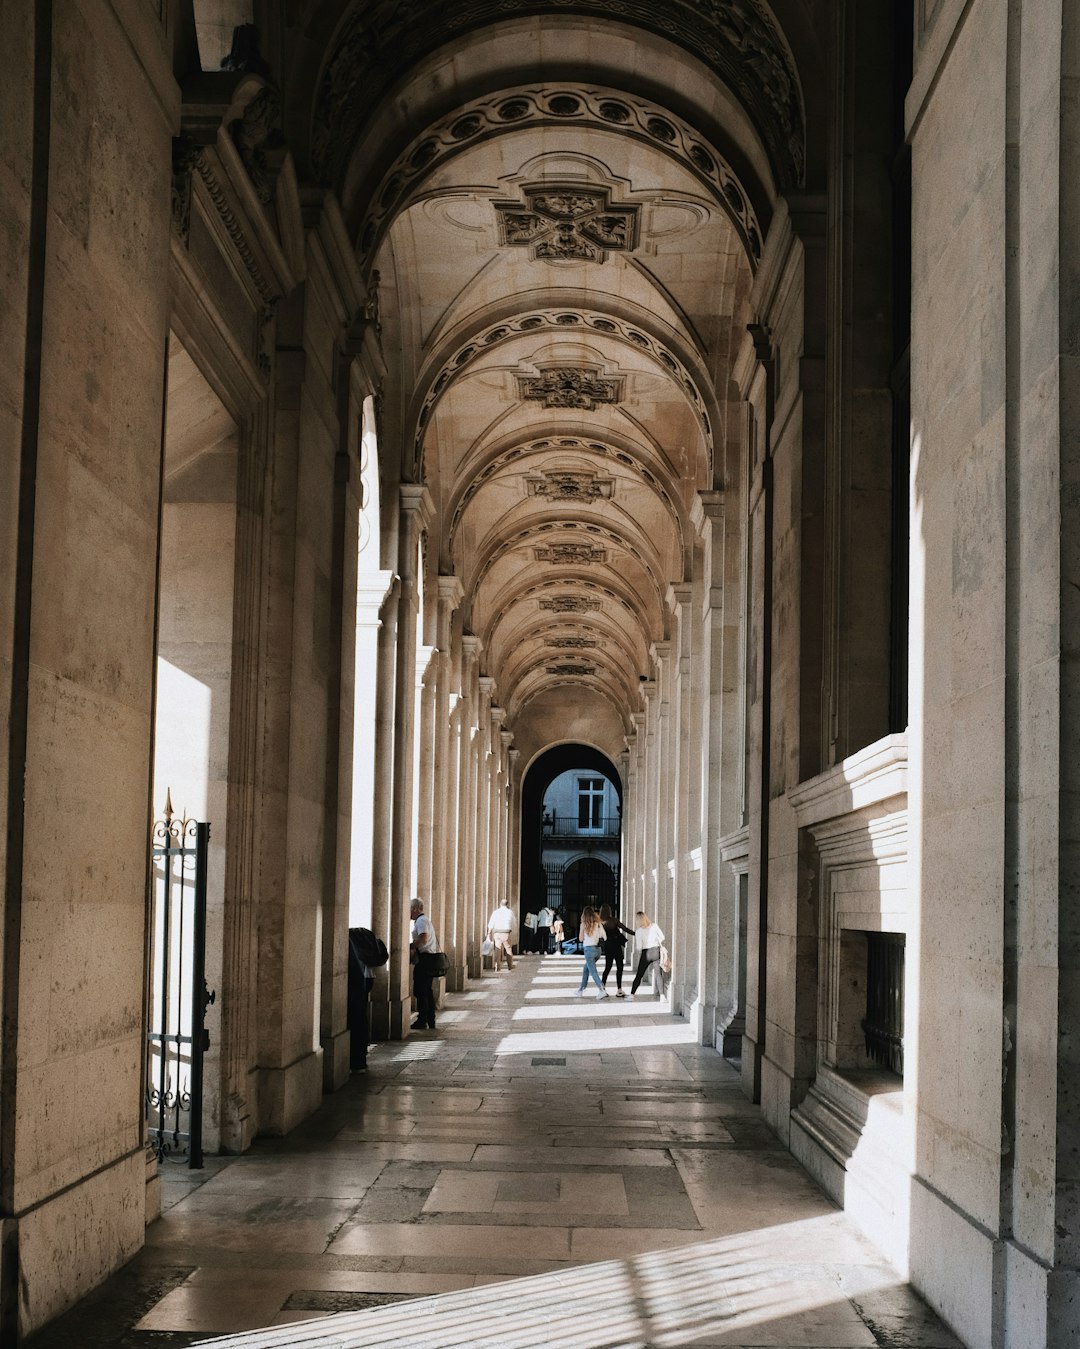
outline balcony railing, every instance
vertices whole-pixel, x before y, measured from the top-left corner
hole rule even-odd
[[[556,815],[543,817],[542,831],[544,838],[589,838],[594,839],[618,837],[621,829],[621,816],[600,817],[595,824],[579,824],[579,815],[574,815]]]
[[[866,1016],[862,1023],[867,1054],[874,1062],[899,1075],[903,1075],[904,991],[905,938],[899,934],[869,932],[867,936],[867,989]]]

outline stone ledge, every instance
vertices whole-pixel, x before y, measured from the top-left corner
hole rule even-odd
[[[790,789],[786,795],[795,812],[798,827],[805,828],[873,807],[888,807],[892,812],[906,805],[907,792],[908,741],[906,732],[887,736],[851,756],[824,772]]]

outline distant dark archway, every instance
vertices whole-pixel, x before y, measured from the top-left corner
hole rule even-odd
[[[618,793],[621,809],[623,786],[618,769],[608,757],[594,748],[578,743],[557,745],[538,756],[526,772],[522,787],[521,866],[521,914],[539,911],[546,899],[547,883],[541,860],[543,796],[552,781],[562,773],[578,769],[597,771],[609,779]]]
[[[576,936],[581,913],[587,905],[598,909],[609,904],[615,912],[618,904],[616,875],[610,866],[599,858],[588,857],[579,859],[568,866],[563,879],[562,894],[566,917],[567,931]]]

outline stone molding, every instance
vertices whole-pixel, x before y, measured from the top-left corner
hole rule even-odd
[[[726,0],[722,6],[706,0],[670,0],[660,8],[651,0],[471,0],[450,7],[435,2],[401,5],[398,0],[372,0],[354,6],[325,53],[318,81],[312,118],[312,158],[317,172],[330,179],[343,175],[351,147],[376,107],[401,75],[452,38],[503,19],[550,15],[606,18],[641,27],[683,48],[710,68],[743,104],[766,145],[779,179],[792,184],[802,179],[805,157],[805,116],[799,72],[785,39],[767,7],[758,0]],[[525,115],[512,107],[504,115],[510,123]]]
[[[907,790],[908,740],[905,732],[884,737],[816,776],[788,790],[787,797],[794,809],[799,828],[808,828],[839,817],[849,816],[865,808],[891,806],[894,810],[901,800],[906,804]]]
[[[698,380],[663,340],[643,330],[642,326],[608,313],[600,313],[576,305],[535,311],[491,323],[455,349],[434,375],[417,415],[414,442],[414,466],[418,476],[423,457],[424,436],[436,404],[454,379],[472,362],[489,350],[507,341],[543,332],[558,332],[565,336],[568,330],[587,331],[622,341],[650,355],[675,382],[694,410],[705,438],[711,471],[714,458],[712,422]]]
[[[633,470],[660,498],[670,510],[680,530],[679,547],[683,547],[683,522],[672,495],[656,476],[641,460],[640,455],[613,446],[599,439],[586,439],[579,437],[554,436],[541,438],[507,448],[473,474],[467,471],[468,483],[452,515],[448,535],[448,547],[452,547],[454,536],[466,508],[483,485],[501,472],[528,456],[548,454],[553,451],[579,452],[613,458],[622,465]],[[541,471],[546,479],[560,472],[554,469],[550,472]],[[596,478],[598,484],[608,480]]]
[[[530,126],[576,126],[619,133],[649,145],[679,163],[704,185],[729,219],[753,267],[762,253],[762,231],[757,214],[738,176],[716,146],[668,108],[613,88],[562,85],[556,90],[538,92],[534,85],[509,88],[465,103],[415,137],[384,174],[368,197],[370,204],[357,232],[358,254],[368,266],[390,224],[434,170],[479,141]]]

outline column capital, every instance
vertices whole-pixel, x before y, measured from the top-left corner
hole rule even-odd
[[[506,709],[498,705],[492,705],[490,709],[490,716],[494,725],[501,726],[505,720],[507,714]],[[492,680],[492,686],[494,689],[494,680]]]
[[[483,649],[483,644],[479,638],[470,634],[462,635],[461,642],[462,652],[466,659],[470,661],[474,661],[478,659]]]
[[[360,573],[357,578],[357,589],[356,602],[358,623],[378,626],[380,609],[389,595],[395,580],[395,573],[390,570],[381,570],[376,572]]]
[[[408,517],[413,518],[419,515],[422,523],[426,526],[429,522],[433,511],[433,502],[429,491],[425,484],[401,483],[399,487],[399,504],[402,515]]]
[[[687,581],[669,584],[667,588],[666,599],[668,606],[673,610],[680,606],[690,605],[692,599],[693,589],[692,583]]]
[[[500,738],[509,755],[514,736],[513,732],[505,730],[500,730]]]
[[[691,505],[690,516],[691,523],[696,532],[704,534],[708,522],[723,519],[725,507],[725,491],[717,491],[697,492]]]
[[[672,648],[669,640],[657,643],[653,643],[650,648],[650,655],[654,661],[665,661],[670,657]]]
[[[451,610],[458,608],[464,597],[464,589],[460,579],[455,575],[438,575],[437,580],[437,593],[440,604],[448,605]]]

